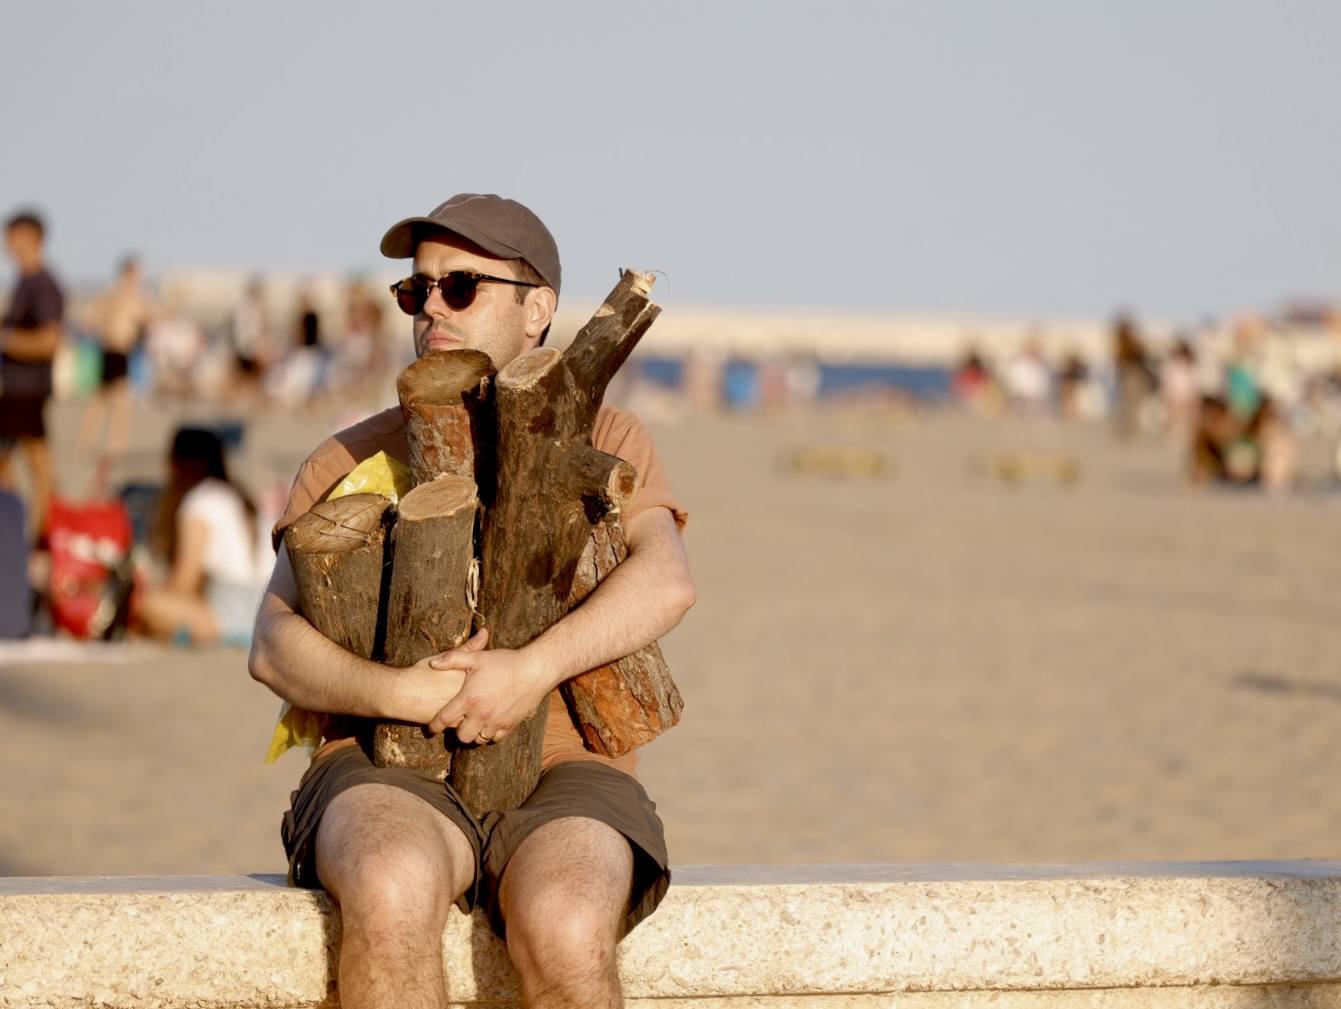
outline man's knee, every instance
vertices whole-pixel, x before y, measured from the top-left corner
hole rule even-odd
[[[579,817],[551,822],[523,842],[503,878],[502,898],[509,950],[522,975],[564,987],[569,977],[580,985],[589,979],[607,976],[614,970],[615,950],[627,909],[631,878],[632,856],[627,839],[607,825]]]
[[[350,852],[328,864],[318,861],[318,877],[340,904],[344,915],[400,923],[407,927],[418,923],[428,926],[445,921],[448,909],[457,895],[451,892],[449,873],[439,871],[439,864],[418,845],[389,837],[379,845],[357,852]]]
[[[450,907],[473,878],[473,857],[463,835],[455,845],[450,832],[461,833],[456,826],[442,820],[441,814],[415,796],[389,786],[367,785],[350,789],[335,798],[323,816],[316,837],[316,869],[322,883],[341,905],[342,914],[371,922],[383,921],[400,928],[423,927],[440,930]]]
[[[556,894],[530,900],[514,898],[512,911],[507,922],[507,945],[511,956],[523,976],[544,982],[547,987],[564,986],[570,979],[579,986],[613,972],[622,912],[590,902],[566,900]]]

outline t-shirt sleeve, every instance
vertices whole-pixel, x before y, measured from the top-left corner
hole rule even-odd
[[[317,502],[324,499],[355,464],[348,451],[333,438],[323,443],[301,466],[295,478],[284,510],[271,529],[271,546],[277,553],[285,531],[292,522],[306,513]]]
[[[178,523],[195,520],[202,521],[212,530],[216,529],[229,519],[229,510],[232,504],[229,499],[229,493],[225,488],[207,483],[203,483],[190,490],[182,500],[178,513]]]
[[[58,323],[62,320],[64,309],[64,297],[59,287],[53,279],[44,276],[39,284],[34,285],[30,307],[30,318],[34,327],[44,326],[53,323]]]
[[[688,519],[688,513],[674,496],[670,488],[665,471],[652,439],[638,418],[627,411],[612,409],[602,412],[593,435],[593,445],[598,449],[618,457],[631,464],[638,473],[638,486],[630,502],[623,510],[622,517],[626,524],[634,515],[653,507],[664,507],[670,510],[678,529],[683,531]]]

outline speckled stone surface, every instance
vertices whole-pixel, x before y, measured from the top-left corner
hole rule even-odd
[[[1341,1004],[1341,985],[1310,985],[1306,986],[1215,986],[1042,991],[926,992],[793,996],[734,997],[715,999],[629,999],[626,1004],[631,1009],[1333,1009]]]
[[[627,996],[671,1009],[677,1001],[710,999],[718,1007],[875,1006],[938,1009],[943,1006],[1096,1007],[1341,1006],[1341,861],[1005,867],[951,865],[680,869],[662,908],[621,945],[621,969]],[[289,889],[276,877],[0,879],[0,1006],[298,1007],[335,1002],[334,967],[339,941],[339,920],[324,894]],[[516,984],[504,950],[483,921],[453,913],[443,940],[450,999],[461,1004],[514,1001]]]

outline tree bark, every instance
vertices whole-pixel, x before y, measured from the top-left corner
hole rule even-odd
[[[376,494],[355,494],[319,503],[291,524],[283,537],[299,594],[301,611],[317,630],[332,641],[361,658],[373,659],[380,649],[383,625],[378,621],[384,582],[385,540],[390,517],[390,502]]]
[[[587,749],[604,756],[619,757],[648,742],[678,723],[684,704],[656,641],[632,654],[563,682],[559,690]],[[627,557],[627,547],[618,515],[609,516],[594,528],[578,568],[570,608],[578,605]]]
[[[474,481],[467,476],[447,475],[415,487],[400,501],[398,518],[392,534],[393,562],[386,611],[385,663],[403,668],[458,646],[469,636],[472,616],[469,585],[474,554],[474,532],[477,501]],[[377,722],[373,735],[373,760],[378,767],[412,767],[444,780],[452,758],[443,734],[429,734],[425,726],[411,723]]]
[[[496,488],[493,506],[486,512],[482,536],[481,624],[489,629],[491,647],[521,648],[560,619],[570,607],[578,563],[595,524],[629,500],[637,479],[632,466],[591,446],[591,433],[607,384],[661,311],[650,300],[651,276],[628,270],[566,351],[540,347],[506,365],[496,377]],[[450,781],[475,812],[516,808],[531,793],[538,779],[548,696],[534,714],[499,743],[459,749],[453,760]]]
[[[489,387],[494,371],[490,358],[483,352],[464,349],[429,353],[406,368],[397,379],[397,389],[405,421],[410,466],[415,486],[448,474],[470,477],[481,490],[493,486],[493,473],[476,471],[492,459],[492,420]]]

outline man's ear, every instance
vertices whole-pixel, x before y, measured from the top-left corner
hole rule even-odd
[[[525,313],[525,332],[528,339],[538,341],[552,322],[557,304],[557,297],[552,288],[540,287],[529,292],[524,305]]]

